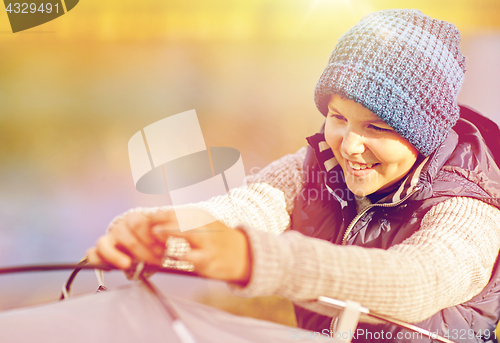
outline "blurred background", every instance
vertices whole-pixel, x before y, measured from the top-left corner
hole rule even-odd
[[[179,0],[82,0],[71,12],[49,23],[15,34],[11,32],[6,12],[0,11],[0,267],[13,265],[60,262],[77,262],[102,233],[113,217],[133,207],[166,205],[169,201],[166,196],[141,194],[135,190],[128,160],[127,143],[131,136],[145,126],[171,115],[195,108],[208,146],[224,146],[236,148],[241,152],[247,173],[257,170],[282,155],[293,152],[306,144],[305,137],[316,132],[323,120],[313,103],[314,87],[338,38],[366,13],[387,8],[418,8],[430,16],[455,23],[462,34],[462,51],[467,57],[467,74],[459,99],[500,123],[500,103],[497,98],[500,87],[500,2],[496,0],[407,0],[403,1],[359,0]],[[4,287],[13,288],[14,283],[4,283]]]

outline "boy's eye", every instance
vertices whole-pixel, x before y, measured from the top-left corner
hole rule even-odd
[[[392,131],[391,129],[387,129],[376,126],[372,124],[371,124],[368,126],[376,131],[381,132],[388,132]]]
[[[343,121],[347,120],[345,118],[345,117],[339,114],[331,113],[329,113],[329,116],[332,118]]]

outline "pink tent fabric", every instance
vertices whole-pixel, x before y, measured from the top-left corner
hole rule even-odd
[[[170,324],[173,321],[154,294],[141,283],[134,283],[116,290],[76,297],[62,301],[34,307],[17,309],[0,312],[0,342],[33,343],[107,343],[111,342],[128,343],[136,342],[159,343],[181,343]],[[311,332],[250,318],[235,316],[220,310],[185,300],[168,297],[171,303],[190,332],[198,343],[238,343],[265,342],[274,343],[318,340],[329,341],[325,335],[316,335],[316,340]]]

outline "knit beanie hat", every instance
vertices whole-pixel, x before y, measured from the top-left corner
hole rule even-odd
[[[329,62],[318,82],[315,91],[315,103],[320,112],[326,116],[328,112],[328,103],[332,94],[337,94],[357,102],[377,115],[410,143],[425,156],[430,155],[446,138],[451,128],[459,119],[459,109],[456,99],[461,86],[465,71],[465,58],[459,50],[460,34],[454,25],[443,21],[432,19],[417,10],[383,10],[368,15],[341,37],[330,57]]]

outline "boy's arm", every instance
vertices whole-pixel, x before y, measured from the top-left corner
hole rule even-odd
[[[353,300],[376,312],[411,322],[424,320],[442,309],[466,302],[476,295],[487,285],[500,248],[500,210],[477,199],[458,197],[443,202],[433,207],[423,218],[420,229],[402,243],[387,250],[354,246],[338,246],[326,241],[304,236],[297,232],[290,231],[276,237],[246,227],[242,228],[249,238],[252,256],[252,269],[250,281],[245,287],[231,286],[236,294],[243,296],[281,295],[308,309],[331,316],[338,312],[314,301],[320,295],[328,296],[342,300]]]

